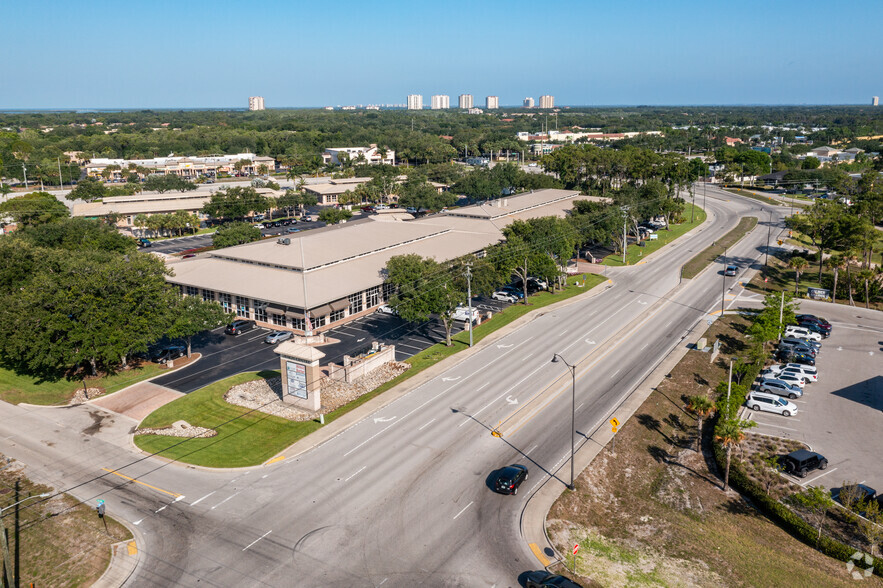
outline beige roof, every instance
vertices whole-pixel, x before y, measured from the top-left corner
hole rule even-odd
[[[369,182],[372,178],[350,178],[343,180],[334,180],[332,183],[305,185],[302,190],[313,193],[324,196],[327,195],[341,194],[356,187],[358,185]]]
[[[107,202],[103,203],[97,202],[73,204],[72,217],[84,217],[103,216],[111,214],[122,214],[126,215],[143,213],[150,214],[173,212],[181,210],[200,210],[208,200],[208,195],[200,198],[180,198],[152,200],[133,202]]]
[[[563,201],[579,195],[579,191],[554,189],[547,189],[534,192],[530,192],[513,196],[501,198],[484,203],[451,210],[447,214],[453,216],[465,216],[489,219],[503,217],[515,213],[536,209],[558,201]]]

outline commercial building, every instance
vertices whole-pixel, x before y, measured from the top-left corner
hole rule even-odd
[[[879,97],[877,96],[873,96],[872,98],[871,105],[874,106],[878,106],[879,104]]]
[[[431,98],[431,104],[430,108],[434,110],[443,109],[450,109],[450,97],[447,95],[432,95]]]
[[[370,181],[371,177],[358,177],[354,178],[347,178],[333,179],[326,183],[316,184],[307,184],[302,187],[303,191],[316,197],[318,205],[332,205],[338,203],[339,196],[348,191],[353,191],[359,185]]]
[[[408,215],[399,214],[379,215],[350,223],[313,230],[287,238],[266,240],[211,252],[203,256],[170,264],[173,274],[168,281],[179,286],[183,294],[217,302],[241,318],[248,318],[268,327],[290,329],[299,333],[324,331],[371,312],[388,300],[390,293],[384,283],[384,270],[390,258],[397,255],[414,254],[442,261],[481,251],[504,239],[503,229],[513,221],[545,216],[565,217],[575,200],[582,198],[576,190],[541,190],[480,205],[470,206],[415,220],[404,220]]]
[[[99,177],[106,168],[111,167],[108,179],[122,181],[137,168],[146,168],[150,173],[173,174],[191,180],[195,179],[201,175],[214,176],[220,173],[253,175],[261,165],[266,165],[270,173],[276,170],[276,161],[273,157],[259,156],[252,153],[238,153],[240,154],[209,156],[205,157],[172,156],[149,159],[134,159],[94,158],[84,165],[87,175]]]
[[[523,107],[526,108],[534,108],[535,104],[534,98],[530,97],[526,97],[523,102]]]
[[[458,104],[460,109],[469,109],[473,108],[474,104],[474,100],[473,95],[469,94],[461,94],[459,98]]]
[[[412,110],[423,110],[423,100],[422,95],[408,95],[407,100],[407,109]]]
[[[550,109],[554,108],[554,97],[550,95],[544,95],[540,97],[540,109]]]
[[[249,98],[249,111],[257,111],[265,109],[264,102],[264,98],[261,96],[253,96]]]
[[[395,161],[395,151],[379,148],[376,144],[372,144],[368,147],[352,147],[330,148],[326,149],[322,156],[324,164],[340,164],[341,155],[345,153],[350,162],[354,162],[375,165],[381,164],[394,165]]]
[[[486,109],[490,110],[491,109],[499,109],[499,100],[498,96],[486,96]]]

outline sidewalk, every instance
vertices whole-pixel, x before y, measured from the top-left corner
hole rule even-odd
[[[111,546],[111,559],[106,570],[98,580],[93,584],[91,588],[118,588],[124,585],[133,574],[141,561],[136,541],[140,538],[137,531],[124,521],[116,519],[119,523],[124,525],[133,534],[133,539],[116,543]]]

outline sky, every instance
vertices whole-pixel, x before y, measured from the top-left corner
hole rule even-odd
[[[777,0],[634,0],[426,2],[264,0],[260,2],[231,1],[68,1],[31,0],[10,3],[4,10],[4,57],[0,62],[0,109],[105,108],[245,108],[250,95],[262,95],[268,108],[406,103],[407,94],[422,94],[427,108],[432,94],[448,94],[455,106],[458,94],[474,94],[476,106],[483,106],[485,95],[499,95],[501,105],[519,105],[526,96],[554,95],[556,106],[573,105],[869,104],[872,95],[883,95],[883,57],[880,53],[879,27],[883,21],[883,1]]]

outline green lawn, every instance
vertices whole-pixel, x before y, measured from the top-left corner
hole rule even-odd
[[[752,191],[735,188],[724,188],[725,191],[745,197],[760,201],[768,204],[781,205],[782,203],[765,195]]]
[[[240,374],[215,383],[180,398],[154,411],[141,423],[140,427],[163,428],[178,420],[185,420],[192,425],[211,428],[219,432],[216,437],[200,439],[186,439],[154,435],[139,435],[135,437],[135,444],[143,450],[186,463],[208,467],[242,467],[260,464],[320,427],[319,421],[293,422],[226,403],[222,397],[231,387],[253,379],[278,377],[278,371]],[[603,276],[588,274],[584,286],[577,286],[583,276],[571,276],[565,289],[557,294],[542,292],[528,298],[529,304],[514,304],[474,329],[473,338],[474,344],[527,313],[586,292],[606,280]],[[325,416],[326,423],[332,421],[444,359],[468,348],[468,332],[464,331],[454,336],[451,348],[439,343],[406,360],[413,367],[396,378]]]
[[[699,206],[695,206],[695,215],[692,223],[687,220],[679,224],[672,225],[670,230],[661,230],[655,233],[659,237],[655,240],[645,240],[642,248],[633,243],[628,247],[625,265],[633,265],[651,253],[659,249],[668,243],[678,238],[687,232],[700,225],[706,218],[706,213]],[[603,261],[603,265],[617,267],[623,266],[621,253],[607,256]],[[692,204],[686,204],[683,217],[688,220],[691,215]]]
[[[737,226],[712,245],[708,247],[684,265],[682,275],[685,278],[689,279],[694,277],[700,273],[703,269],[724,253],[726,249],[732,246],[755,227],[758,221],[757,217],[743,217]]]
[[[18,374],[6,369],[0,369],[0,400],[13,404],[26,403],[38,405],[62,405],[67,404],[77,389],[83,387],[83,383],[78,380],[71,381],[63,379],[56,381],[42,381],[34,377]],[[93,379],[86,379],[86,386],[104,388],[108,394],[122,389],[130,385],[157,375],[166,370],[155,364],[147,363],[142,367],[126,370],[114,375]]]

